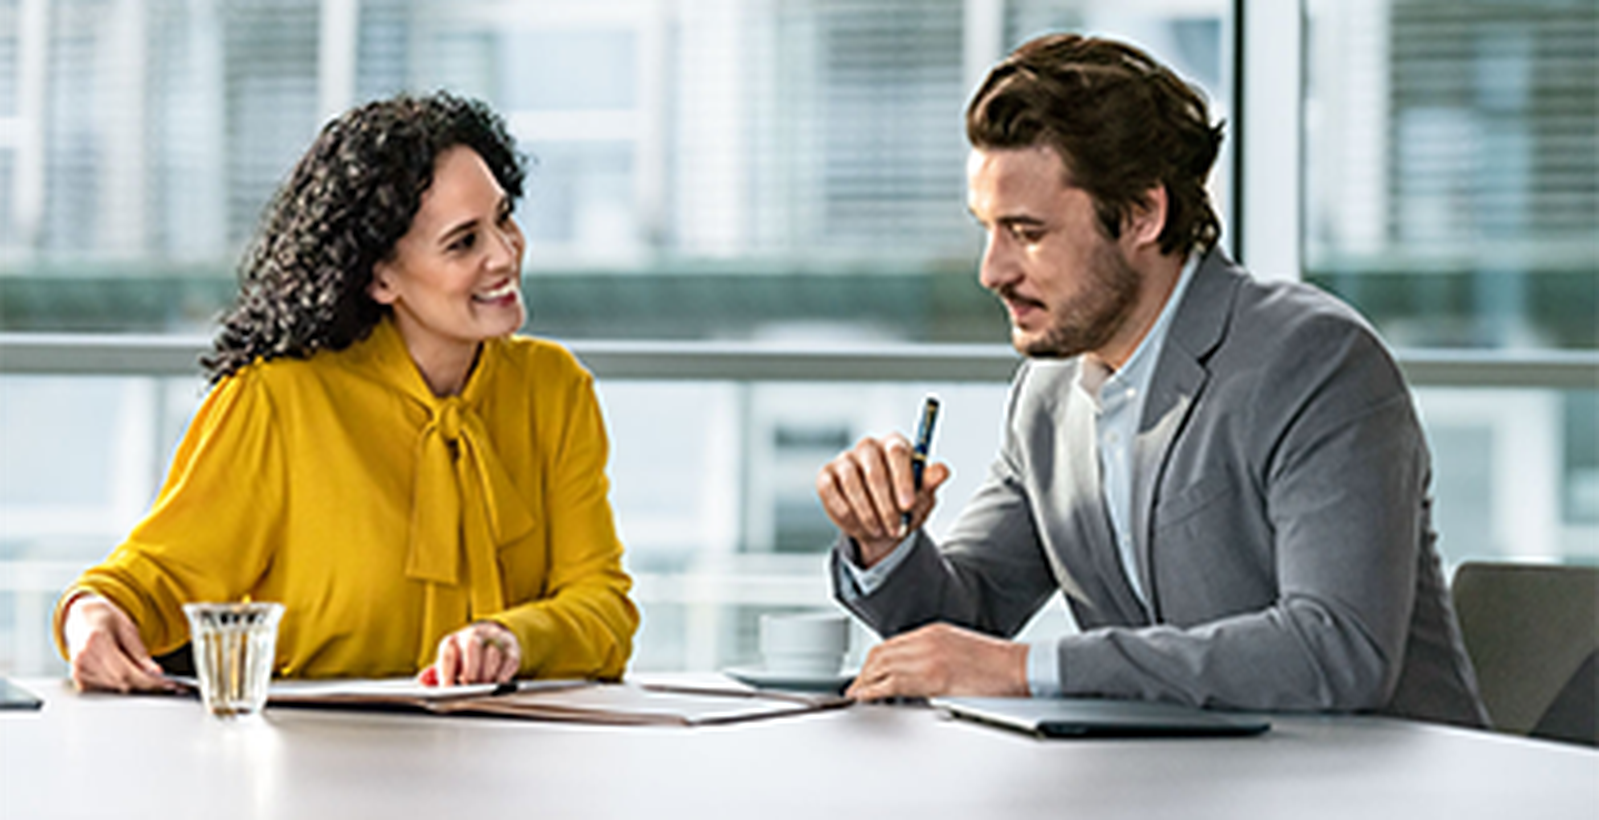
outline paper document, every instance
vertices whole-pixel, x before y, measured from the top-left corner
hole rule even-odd
[[[722,688],[567,680],[540,680],[447,687],[422,687],[411,680],[286,681],[272,684],[267,706],[375,709],[394,709],[442,714],[490,715],[524,719],[622,725],[708,725],[803,713],[849,705],[850,701],[838,696]]]
[[[585,680],[535,680],[504,683],[467,684],[451,686],[429,686],[419,683],[413,678],[389,678],[383,679],[306,680],[286,680],[273,682],[269,690],[268,703],[286,703],[296,701],[324,701],[334,699],[361,701],[393,699],[399,701],[438,701],[506,694],[515,692],[565,688],[590,685]]]

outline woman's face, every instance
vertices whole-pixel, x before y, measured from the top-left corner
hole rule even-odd
[[[525,316],[519,288],[525,240],[511,213],[511,202],[482,158],[469,147],[455,146],[438,155],[432,183],[422,196],[420,207],[407,233],[398,242],[391,257],[375,265],[369,293],[376,302],[391,306],[395,321],[414,359],[426,369],[428,363],[469,360],[482,340],[506,335],[521,327]]]

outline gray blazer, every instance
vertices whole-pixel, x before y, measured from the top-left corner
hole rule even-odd
[[[1091,412],[1066,399],[1077,377],[1079,360],[1028,360],[1012,382],[1003,446],[982,486],[940,546],[918,532],[905,559],[871,595],[838,597],[884,636],[941,620],[1008,637],[1019,630],[1057,588],[1063,589],[1082,632],[1060,639],[1058,649],[1064,694],[1156,699],[1241,709],[1370,711],[1473,726],[1487,725],[1440,567],[1430,517],[1430,456],[1403,377],[1373,330],[1348,306],[1305,284],[1258,282],[1216,250],[1202,260],[1174,317],[1146,399],[1135,447],[1134,532],[1140,579],[1151,600],[1147,609],[1137,601],[1119,560],[1100,493]]]

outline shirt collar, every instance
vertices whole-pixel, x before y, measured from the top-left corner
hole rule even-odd
[[[411,356],[405,341],[392,317],[387,315],[380,319],[366,340],[353,346],[358,361],[363,361],[376,372],[378,378],[394,386],[426,407],[435,408],[453,400],[475,405],[482,390],[480,386],[489,380],[486,371],[493,368],[498,339],[485,340],[480,348],[477,361],[458,397],[438,397],[433,394]]]

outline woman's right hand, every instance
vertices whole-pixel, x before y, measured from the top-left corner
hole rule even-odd
[[[149,655],[131,618],[111,602],[96,595],[84,594],[70,602],[64,620],[63,632],[69,652],[72,678],[79,691],[106,690],[125,693],[140,691],[176,691],[179,686],[164,677],[162,670]]]

